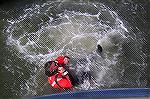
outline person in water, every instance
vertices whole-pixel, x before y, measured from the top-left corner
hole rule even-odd
[[[45,67],[45,73],[48,77],[48,81],[50,85],[54,88],[63,89],[72,89],[74,85],[75,86],[79,84],[79,80],[74,70],[70,69],[69,66],[67,66],[70,62],[70,58],[67,56],[60,56],[58,57],[54,60],[53,61],[49,61],[45,64],[44,69]]]
[[[67,56],[60,56],[58,57],[54,60],[53,61],[49,61],[45,64],[44,69],[45,67],[45,73],[48,77],[48,81],[51,86],[55,88],[64,89],[72,89],[74,85],[75,86],[78,86],[76,85],[82,84],[85,78],[89,78],[90,81],[91,79],[91,75],[89,71],[87,72],[83,72],[81,73],[79,78],[78,79],[78,75],[77,75],[75,70],[69,68],[69,66],[67,66],[70,62],[70,58]],[[97,46],[97,50],[96,50],[98,54],[101,54],[102,52],[102,46],[98,44]]]

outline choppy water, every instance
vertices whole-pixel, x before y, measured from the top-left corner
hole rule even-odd
[[[43,66],[45,62],[62,54],[70,56],[72,60],[72,66],[77,66],[79,71],[91,71],[92,75],[93,83],[91,86],[87,80],[86,82],[78,87],[79,90],[95,89],[110,88],[117,88],[140,87],[147,87],[147,62],[146,60],[147,54],[142,50],[146,43],[146,38],[143,32],[138,27],[134,27],[126,21],[120,17],[118,11],[108,7],[105,3],[85,3],[69,2],[65,1],[61,2],[51,1],[45,1],[44,3],[34,4],[28,7],[21,8],[22,11],[14,17],[11,17],[1,20],[1,23],[3,23],[4,29],[0,29],[3,34],[5,46],[2,46],[6,49],[1,51],[5,52],[3,56],[4,56],[2,66],[3,67],[2,72],[5,76],[8,72],[13,79],[6,78],[2,77],[4,80],[5,85],[4,85],[6,89],[11,89],[10,94],[3,94],[3,96],[12,95],[15,97],[18,96],[27,96],[42,95],[60,92],[57,90],[52,90],[48,84],[43,70]],[[97,54],[96,49],[97,44],[99,44],[103,47],[103,51],[102,55]],[[1,13],[11,13],[1,10]],[[129,5],[126,2],[125,5]]]

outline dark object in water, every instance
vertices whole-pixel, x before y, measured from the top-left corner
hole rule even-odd
[[[102,47],[99,45],[97,45],[97,52],[100,53],[102,52]]]

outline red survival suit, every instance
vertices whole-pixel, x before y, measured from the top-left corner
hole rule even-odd
[[[60,65],[64,64],[64,58],[66,57],[62,56],[59,56],[55,61],[57,62],[57,66],[55,65],[56,66],[51,66],[55,64],[53,64],[52,63],[49,69],[52,69],[50,70],[55,69],[56,70],[57,68],[57,73],[53,74],[52,76],[48,76],[48,81],[50,85],[54,88],[63,89],[71,89],[73,86],[68,75],[66,74],[69,72],[65,71],[65,68],[63,66],[65,65],[61,66]],[[63,72],[64,71],[66,72]]]

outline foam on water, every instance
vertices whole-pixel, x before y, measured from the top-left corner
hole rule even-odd
[[[126,39],[125,33],[129,31],[124,27],[124,26],[122,21],[118,18],[117,13],[107,8],[102,4],[98,5],[96,4],[92,4],[99,12],[96,14],[89,14],[88,11],[85,13],[78,11],[70,11],[67,9],[56,15],[60,18],[54,18],[49,15],[52,15],[51,11],[50,11],[52,7],[51,3],[45,3],[42,5],[36,5],[32,8],[24,9],[24,14],[16,19],[8,20],[9,25],[6,29],[7,34],[8,32],[7,44],[11,46],[15,49],[17,54],[22,58],[26,59],[28,61],[37,65],[35,71],[35,75],[30,78],[25,85],[28,92],[26,95],[34,94],[35,96],[37,93],[35,86],[42,90],[43,86],[46,82],[45,80],[37,80],[39,75],[44,75],[41,77],[45,77],[43,71],[42,71],[44,63],[53,58],[55,58],[59,55],[66,54],[72,58],[72,60],[77,61],[79,70],[87,70],[92,72],[93,80],[94,84],[90,86],[90,83],[85,80],[84,84],[79,87],[82,89],[86,89],[101,88],[106,86],[110,87],[113,85],[119,84],[119,81],[117,77],[116,64],[118,61],[117,57],[120,55],[122,47],[123,40]],[[103,56],[96,54],[96,48],[97,44],[101,44],[104,49]],[[83,4],[75,4],[81,6]],[[79,61],[83,59],[84,61]],[[51,52],[48,54],[46,53]]]

